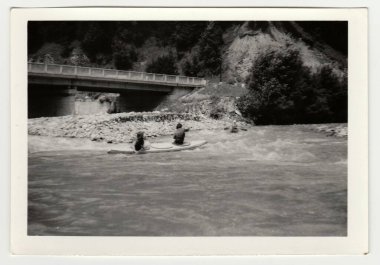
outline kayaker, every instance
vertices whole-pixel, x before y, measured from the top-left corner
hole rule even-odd
[[[233,133],[237,133],[238,131],[238,129],[236,121],[234,119],[233,124],[231,127],[230,132]]]
[[[185,132],[189,131],[189,129],[186,129],[182,128],[182,124],[180,123],[178,123],[176,127],[176,130],[173,137],[174,141],[174,144],[181,145],[184,143],[185,136]]]
[[[149,150],[149,146],[148,143],[145,142],[144,132],[138,132],[137,135],[137,139],[134,145],[135,151],[140,151]]]

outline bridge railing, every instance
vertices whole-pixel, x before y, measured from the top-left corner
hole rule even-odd
[[[65,65],[50,64],[38,63],[28,63],[28,72],[35,73],[42,73],[62,75],[70,75],[88,77],[100,77],[124,80],[133,80],[150,82],[179,84],[185,85],[189,85],[202,86],[206,84],[206,80],[201,78],[193,77],[160,74],[141,72],[127,71],[111,69],[96,68]]]

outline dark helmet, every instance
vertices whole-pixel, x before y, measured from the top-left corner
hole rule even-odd
[[[182,128],[182,124],[180,123],[179,122],[176,126],[176,129]]]
[[[139,139],[144,137],[144,132],[141,131],[137,133],[137,138]]]

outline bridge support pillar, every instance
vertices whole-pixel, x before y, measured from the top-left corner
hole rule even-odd
[[[75,86],[68,86],[66,92],[68,95],[76,95],[78,90],[77,91],[77,87]]]

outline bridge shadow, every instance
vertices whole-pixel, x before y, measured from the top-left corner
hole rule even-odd
[[[166,98],[169,93],[152,91],[130,91],[121,93],[118,102],[119,112],[127,112],[134,111],[138,112],[145,111],[152,111]]]
[[[104,90],[95,88],[81,87],[77,89],[71,89],[66,86],[52,85],[29,84],[28,89],[28,118],[47,117],[61,116],[77,114],[84,114],[107,113],[107,111],[116,112],[129,112],[133,111],[137,112],[148,111],[152,111],[169,96],[173,94],[172,92],[148,91],[129,90],[125,91],[113,91],[115,95],[113,102],[101,102],[97,99],[92,99],[92,102],[84,102],[78,99],[77,94],[85,92],[91,93],[92,92],[104,93]],[[89,109],[89,104],[92,105]],[[114,110],[111,110],[111,105]],[[82,110],[87,109],[87,111]]]
[[[47,117],[61,116],[74,114],[75,106],[75,97],[76,91],[67,88],[67,87],[62,86],[34,85],[28,85],[28,118]]]

